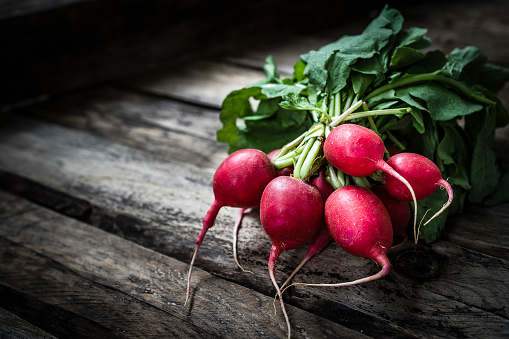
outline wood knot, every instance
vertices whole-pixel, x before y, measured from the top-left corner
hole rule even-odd
[[[409,278],[420,281],[433,279],[441,275],[443,264],[443,258],[431,249],[424,247],[417,247],[415,248],[407,249],[397,253],[392,261],[393,268],[398,273]]]

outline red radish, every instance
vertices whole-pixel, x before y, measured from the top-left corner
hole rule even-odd
[[[290,275],[285,282],[280,288],[283,289],[301,268],[315,255],[321,252],[333,239],[329,232],[324,219],[318,231],[315,235],[310,241],[305,256],[301,262]],[[318,172],[318,176],[312,177],[311,183],[315,185],[319,189],[325,202],[332,192],[333,193],[335,189],[327,182],[326,177],[326,166],[322,166]]]
[[[454,194],[452,188],[448,182],[443,179],[439,168],[433,161],[421,155],[413,153],[400,153],[390,158],[388,162],[393,168],[411,184],[414,190],[417,201],[423,199],[431,195],[440,187],[446,188],[448,196],[448,200],[438,212],[430,219],[425,223],[427,224],[434,218],[443,212],[452,202]],[[385,174],[385,179],[387,192],[397,199],[405,201],[410,201],[409,191],[397,180],[389,174]]]
[[[402,245],[406,242],[408,238],[407,231],[407,227],[410,221],[411,217],[411,212],[410,207],[408,202],[399,200],[391,196],[387,191],[385,185],[375,185],[372,190],[381,200],[389,213],[393,229],[393,234],[394,238],[403,238],[398,244],[392,246],[393,249]]]
[[[324,199],[325,202],[329,196],[335,191],[334,187],[327,181],[326,176],[326,172],[327,168],[326,166],[322,166],[318,171],[318,175],[314,177],[311,179],[311,183],[315,185],[320,191],[321,192]]]
[[[237,253],[237,244],[238,232],[243,220],[244,215],[248,209],[243,207],[239,212],[234,226],[233,233],[233,253],[234,259],[238,267],[243,271],[245,271],[243,267],[239,264]],[[280,170],[276,170],[276,176],[290,176],[293,172],[294,166],[292,165],[284,168]],[[280,149],[276,149],[266,155],[272,160],[280,151]],[[249,272],[251,271],[246,271]]]
[[[325,156],[331,165],[337,168],[347,174],[356,177],[365,177],[374,173],[379,170],[390,174],[403,183],[409,190],[414,202],[414,230],[416,229],[417,201],[412,187],[408,181],[383,160],[385,149],[383,141],[376,133],[368,128],[354,124],[342,124],[332,130],[326,139],[323,148]]]
[[[365,258],[370,258],[382,266],[379,272],[371,276],[348,282],[331,284],[317,284],[297,283],[293,285],[318,286],[347,286],[376,280],[388,274],[391,267],[387,257],[387,253],[393,241],[393,233],[391,221],[389,214],[382,202],[371,190],[358,186],[352,185],[337,189],[327,200],[325,204],[325,220],[331,235],[342,249],[353,255]]]
[[[253,208],[259,206],[261,197],[264,189],[269,182],[275,177],[275,170],[271,161],[264,152],[254,149],[242,149],[231,154],[222,162],[215,172],[212,183],[215,200],[203,220],[203,227],[196,240],[196,248],[190,265],[187,288],[186,303],[189,297],[190,289],[191,272],[197,253],[206,233],[213,225],[220,209],[225,206],[244,208]]]
[[[264,230],[272,241],[272,245],[268,265],[269,275],[280,299],[282,310],[288,326],[288,339],[291,335],[291,328],[279,287],[275,278],[275,265],[282,252],[300,247],[310,240],[317,232],[322,222],[324,203],[321,193],[316,187],[302,180],[287,176],[280,176],[272,180],[265,189],[261,198],[260,207],[260,219]]]

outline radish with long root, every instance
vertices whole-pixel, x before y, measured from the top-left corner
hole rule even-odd
[[[325,156],[329,163],[343,172],[354,177],[366,177],[374,173],[379,170],[390,174],[408,188],[414,202],[414,236],[416,233],[417,219],[417,200],[413,188],[409,182],[386,162],[383,159],[385,152],[385,147],[383,141],[375,132],[368,128],[359,125],[351,124],[342,124],[332,130],[326,139],[323,148]],[[417,238],[415,235],[415,240],[417,243]]]
[[[330,287],[349,286],[376,280],[388,274],[391,266],[387,257],[387,253],[391,246],[393,239],[393,231],[390,216],[382,201],[371,191],[363,187],[352,185],[340,188],[330,195],[325,204],[325,220],[330,233],[339,246],[348,253],[358,257],[369,258],[381,265],[381,270],[376,274],[349,282],[337,283],[295,283],[289,286],[299,285],[310,286],[326,286]]]
[[[440,186],[446,190],[448,197],[447,201],[438,212],[435,213],[424,225],[428,223],[443,212],[452,203],[454,195],[452,187],[447,181],[443,179],[440,170],[436,164],[426,157],[415,153],[400,153],[393,156],[388,160],[388,164],[392,167],[403,177],[410,183],[414,190],[416,199],[420,200],[432,195]],[[408,201],[412,199],[407,188],[404,186],[395,178],[389,173],[385,173],[385,183],[387,191],[389,194],[399,200]]]
[[[308,248],[304,258],[281,286],[280,289],[283,289],[306,263],[314,256],[321,252],[333,239],[329,232],[324,219],[318,231],[309,242]],[[322,166],[318,172],[318,175],[313,177],[311,181],[320,191],[325,202],[335,189],[326,181],[326,166]]]
[[[385,185],[376,185],[371,190],[380,198],[387,210],[390,216],[393,229],[393,235],[395,240],[399,240],[399,243],[393,244],[391,248],[396,248],[405,244],[408,239],[407,227],[411,218],[411,210],[409,204],[409,202],[396,199],[387,192]]]
[[[260,207],[260,219],[264,230],[271,240],[272,244],[268,265],[269,275],[280,299],[281,306],[288,328],[288,338],[291,338],[291,328],[288,316],[285,309],[280,289],[275,278],[275,265],[282,252],[300,247],[310,240],[317,232],[323,220],[324,201],[321,193],[315,186],[303,180],[287,176],[280,176],[272,180],[265,189],[261,198]]]
[[[189,269],[186,298],[186,305],[190,294],[190,288],[191,274],[197,253],[207,231],[213,226],[220,209],[224,206],[242,208],[254,208],[259,206],[261,197],[265,188],[269,182],[275,178],[275,169],[270,159],[264,152],[254,149],[242,149],[231,154],[221,163],[214,174],[212,186],[215,200],[203,220],[203,226],[196,240],[196,245]]]

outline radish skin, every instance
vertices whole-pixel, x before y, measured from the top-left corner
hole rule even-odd
[[[317,232],[323,219],[324,202],[320,191],[314,186],[305,181],[287,176],[280,176],[272,180],[264,190],[260,203],[260,219],[264,230],[271,240],[272,244],[268,264],[269,275],[280,299],[281,308],[288,327],[288,338],[291,338],[291,328],[288,316],[285,309],[280,289],[275,278],[275,268],[277,260],[282,252],[300,247],[310,240]]]
[[[432,195],[440,186],[446,190],[448,197],[447,201],[438,212],[435,213],[424,225],[428,223],[443,212],[452,203],[454,195],[453,189],[447,181],[443,179],[440,170],[436,164],[429,159],[421,155],[414,153],[400,153],[388,159],[388,163],[392,167],[411,184],[414,190],[417,201]],[[409,201],[409,191],[402,185],[394,177],[389,174],[385,174],[385,181],[387,190],[389,194],[399,200]]]
[[[234,259],[237,265],[242,271],[252,273],[251,271],[246,271],[240,264],[238,259],[237,250],[237,244],[238,234],[244,215],[250,209],[242,208],[239,212],[234,226],[233,233],[233,253]],[[276,176],[290,176],[293,172],[294,166],[292,165],[279,170],[276,169]],[[276,155],[280,152],[279,148],[268,153],[267,155],[272,161]]]
[[[417,200],[413,188],[410,183],[387,163],[383,160],[385,152],[385,147],[382,139],[373,131],[368,128],[354,124],[342,124],[335,128],[329,135],[325,141],[323,149],[326,158],[332,166],[337,168],[345,173],[354,177],[366,177],[374,173],[379,170],[390,174],[405,185],[411,194],[414,204],[414,234],[415,242],[417,243],[416,227],[417,225]]]
[[[190,265],[188,276],[186,298],[184,306],[187,304],[190,293],[190,285],[192,269],[200,246],[202,243],[207,231],[213,226],[219,212],[222,207],[254,208],[259,206],[261,197],[266,186],[275,176],[275,169],[271,161],[264,152],[254,149],[242,149],[231,154],[222,162],[215,172],[212,183],[214,195],[214,201],[203,220],[203,226],[196,240],[196,247]]]
[[[325,220],[330,233],[339,246],[348,253],[360,257],[369,258],[377,262],[382,267],[380,271],[374,275],[348,282],[338,283],[319,283],[315,284],[303,283],[294,283],[293,285],[338,287],[354,285],[376,280],[388,274],[391,266],[387,257],[387,253],[393,241],[393,231],[390,216],[382,201],[371,191],[363,187],[351,185],[337,189],[327,200],[325,204]]]
[[[380,199],[386,208],[390,216],[393,229],[393,235],[394,239],[400,238],[402,239],[398,244],[393,244],[391,248],[396,248],[401,246],[405,244],[408,239],[407,228],[411,218],[411,212],[410,207],[408,202],[399,200],[391,196],[387,191],[385,185],[377,185],[372,188],[372,190]]]
[[[312,239],[310,240],[307,251],[303,259],[290,275],[280,288],[283,289],[291,280],[300,269],[314,256],[322,251],[333,239],[329,232],[324,219],[318,231]],[[326,181],[326,166],[322,166],[318,172],[318,175],[312,178],[311,183],[315,185],[320,191],[325,202],[335,189]]]

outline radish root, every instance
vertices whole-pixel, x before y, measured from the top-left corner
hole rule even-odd
[[[289,288],[296,285],[307,286],[332,287],[350,286],[368,282],[376,280],[381,278],[385,276],[390,272],[391,266],[389,260],[385,254],[381,254],[373,259],[382,266],[382,269],[377,273],[373,275],[363,278],[348,282],[338,283],[315,283],[317,284],[309,283],[294,283],[284,288],[283,293]]]
[[[391,249],[394,249],[399,247],[403,245],[407,242],[408,238],[408,237],[405,233],[405,236],[403,238],[398,244],[391,246]]]
[[[192,269],[193,266],[197,255],[200,244],[197,243],[195,249],[190,265],[190,266],[187,279],[187,288],[186,297],[184,305],[184,307],[186,306],[190,296],[190,285]]]
[[[425,224],[424,222],[424,226],[431,222],[434,218],[438,216],[446,209],[450,206],[453,200],[454,194],[451,186],[446,180],[440,179],[437,183],[439,186],[446,189],[448,196],[448,200],[437,213],[435,213]]]
[[[402,182],[409,190],[412,196],[412,197],[414,204],[414,216],[413,220],[414,239],[416,245],[418,241],[417,222],[417,201],[416,196],[412,187],[408,181],[389,165],[386,163],[382,161],[380,161],[380,169],[385,172],[393,176]]]
[[[252,271],[245,270],[240,264],[238,260],[237,252],[238,232],[243,219],[245,213],[246,213],[250,210],[246,208],[241,208],[239,211],[237,219],[234,226],[233,233],[233,253],[234,259],[238,267],[244,272],[250,273],[254,274],[253,273]]]

